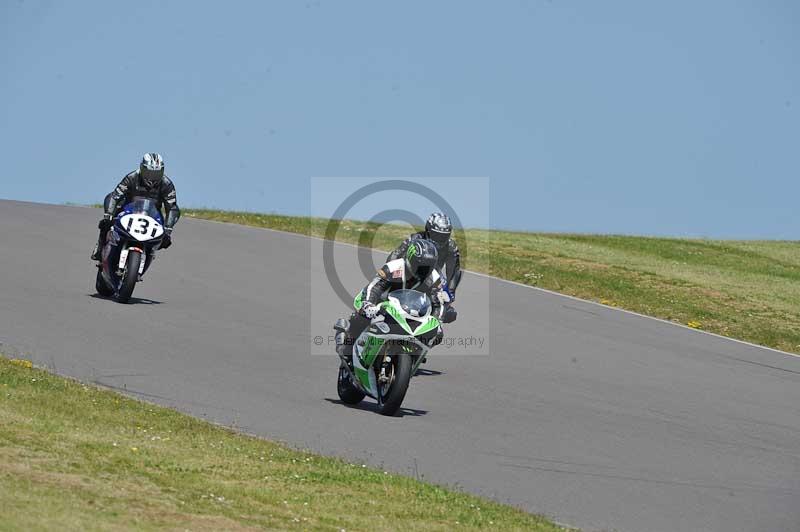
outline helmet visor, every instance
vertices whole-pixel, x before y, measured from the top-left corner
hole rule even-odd
[[[140,170],[143,183],[148,187],[151,188],[161,183],[164,174],[164,170],[163,166],[159,169],[155,170],[147,168],[143,166]]]
[[[428,234],[428,238],[434,242],[439,247],[445,244],[449,241],[451,234],[449,230],[442,231],[434,228],[430,228],[427,232]]]

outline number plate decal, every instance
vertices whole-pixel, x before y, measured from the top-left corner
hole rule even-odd
[[[120,221],[123,228],[134,238],[139,241],[146,241],[160,237],[164,232],[164,227],[154,219],[146,214],[138,213],[140,214],[129,214],[122,217]]]

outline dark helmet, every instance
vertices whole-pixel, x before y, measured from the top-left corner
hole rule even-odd
[[[153,188],[161,184],[164,176],[164,164],[161,155],[156,153],[145,153],[140,164],[140,173],[143,184],[148,188]]]
[[[425,279],[431,272],[437,263],[438,255],[437,248],[434,242],[424,239],[417,239],[410,244],[406,253],[405,261],[407,270],[411,276],[421,279]]]
[[[433,241],[439,249],[442,249],[448,242],[452,233],[452,225],[448,216],[440,212],[437,212],[430,215],[425,225],[425,230],[426,238]]]

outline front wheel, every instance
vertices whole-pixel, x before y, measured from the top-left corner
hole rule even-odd
[[[387,365],[387,370],[389,381],[385,384],[380,385],[378,389],[382,399],[379,409],[379,413],[388,416],[394,416],[400,408],[405,396],[410,382],[412,365],[411,355],[404,354],[396,354],[391,357],[391,361]]]
[[[132,295],[135,285],[138,279],[140,263],[142,256],[141,251],[130,249],[127,257],[125,270],[121,286],[118,295],[118,300],[122,303],[127,303]]]
[[[340,365],[337,384],[337,391],[340,398],[343,403],[352,405],[357,404],[363,400],[365,396],[352,382],[347,369]]]

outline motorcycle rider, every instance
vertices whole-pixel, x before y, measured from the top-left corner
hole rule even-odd
[[[334,326],[337,331],[337,352],[351,360],[354,342],[379,312],[378,303],[391,291],[402,289],[412,289],[428,294],[432,304],[432,315],[442,318],[446,296],[442,290],[442,278],[436,268],[438,256],[436,244],[430,240],[418,238],[409,244],[404,257],[390,260],[380,268],[374,278],[361,292],[362,307],[352,313],[349,321],[342,319],[338,320]],[[437,332],[436,340],[442,337],[441,326]]]
[[[172,231],[180,216],[180,210],[177,204],[176,191],[173,183],[164,173],[164,164],[162,156],[157,153],[145,153],[137,170],[131,172],[124,177],[112,192],[104,198],[104,214],[98,225],[100,231],[98,241],[90,258],[97,261],[101,260],[102,249],[105,244],[107,233],[113,225],[113,218],[121,209],[135,197],[144,197],[155,200],[158,210],[166,213],[164,227],[165,231],[159,249],[165,249],[170,247],[172,243]]]
[[[436,268],[446,281],[447,292],[450,299],[446,303],[445,311],[448,316],[447,321],[454,321],[457,315],[455,309],[450,306],[455,299],[455,293],[461,278],[460,255],[459,249],[452,237],[452,224],[448,216],[441,212],[435,212],[430,215],[426,222],[424,230],[410,235],[407,239],[402,242],[399,247],[389,254],[387,262],[403,257],[409,248],[411,243],[421,239],[426,239],[435,243],[438,254]]]

